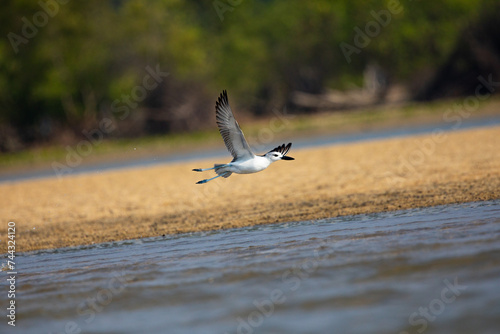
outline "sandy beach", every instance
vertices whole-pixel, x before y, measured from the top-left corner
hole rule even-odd
[[[289,154],[296,161],[279,161],[263,172],[251,175],[234,175],[227,179],[218,179],[203,185],[196,185],[196,181],[212,176],[213,172],[195,173],[191,168],[206,167],[231,159],[209,160],[63,177],[0,184],[0,192],[2,197],[0,235],[0,253],[6,253],[7,222],[16,222],[16,251],[25,251],[72,246],[185,232],[212,230],[281,222],[309,220],[337,216],[405,209],[500,198],[500,127],[489,127],[456,132],[440,132],[419,136],[299,150],[292,148]]]

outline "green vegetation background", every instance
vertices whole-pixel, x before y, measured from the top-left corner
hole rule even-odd
[[[270,0],[243,1],[231,0],[202,1],[196,0],[115,0],[58,1],[3,0],[0,16],[0,127],[4,134],[18,133],[20,143],[48,139],[57,128],[60,133],[80,133],[82,129],[95,127],[103,117],[113,117],[111,105],[141,83],[147,66],[169,72],[168,78],[161,86],[164,92],[153,92],[133,111],[130,120],[144,112],[141,105],[153,110],[157,104],[162,108],[185,91],[203,103],[193,106],[196,112],[206,103],[213,104],[213,97],[224,88],[230,90],[231,98],[236,99],[241,107],[259,114],[286,103],[290,92],[298,90],[316,93],[326,88],[344,88],[354,83],[360,85],[366,64],[377,61],[395,81],[408,82],[439,67],[453,50],[465,28],[496,8],[495,1],[444,0],[440,1],[400,1],[401,12],[391,15],[389,24],[381,29],[359,53],[351,54],[352,62],[347,61],[340,47],[341,43],[355,44],[356,27],[365,32],[367,22],[374,21],[374,14],[387,9],[391,1],[341,0],[288,1]],[[35,14],[43,10],[42,4],[55,9],[46,23],[37,28],[33,37],[25,39],[22,32],[27,20],[33,24]],[[13,33],[23,38],[13,44]],[[198,124],[203,125],[207,119],[200,115]],[[175,127],[163,131],[176,131]]]

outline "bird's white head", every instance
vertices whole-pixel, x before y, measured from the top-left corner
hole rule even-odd
[[[272,162],[274,162],[280,160],[294,160],[294,158],[287,156],[286,155],[290,149],[292,144],[290,142],[288,145],[282,144],[282,145],[275,148],[264,155],[266,157]]]

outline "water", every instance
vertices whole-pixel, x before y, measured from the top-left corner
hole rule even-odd
[[[293,149],[299,149],[323,146],[344,144],[363,141],[376,140],[425,134],[431,133],[437,129],[444,131],[452,131],[483,127],[496,126],[500,125],[500,117],[496,116],[474,119],[465,119],[459,124],[448,122],[442,122],[438,124],[417,126],[405,126],[396,128],[372,131],[366,131],[358,133],[345,135],[337,135],[319,136],[311,138],[290,139],[293,143]],[[100,163],[94,165],[82,164],[71,169],[71,172],[67,175],[87,173],[98,173],[110,170],[128,168],[138,168],[160,164],[164,164],[222,157],[228,158],[228,152],[223,146],[221,141],[221,149],[187,152],[183,153],[160,156],[123,161]],[[0,174],[0,183],[5,182],[13,182],[31,179],[51,177],[57,176],[53,169],[40,169],[38,170],[8,173],[6,174]],[[264,152],[272,148],[268,145],[255,150],[257,152]]]
[[[0,323],[0,333],[281,333],[498,333],[500,323],[500,200],[411,210],[243,228],[207,233],[196,233],[19,254],[17,284],[17,328],[9,328],[4,314]],[[7,285],[4,278],[0,284],[3,315],[5,311]]]

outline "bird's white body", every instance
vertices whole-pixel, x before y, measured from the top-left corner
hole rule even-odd
[[[239,160],[228,163],[227,167],[223,167],[224,171],[228,171],[233,173],[242,174],[249,174],[259,172],[267,168],[272,162],[270,159],[264,156],[252,156],[254,157],[243,160]]]
[[[226,91],[223,91],[216,103],[216,119],[219,130],[227,148],[233,157],[232,162],[225,164],[215,164],[213,168],[197,169],[192,170],[200,172],[214,169],[218,176],[196,182],[202,184],[221,176],[225,178],[229,177],[232,173],[243,174],[249,174],[259,172],[267,168],[273,162],[280,160],[294,160],[293,158],[286,156],[291,146],[291,143],[285,146],[284,144],[276,148],[261,156],[255,155],[250,148],[237,122],[234,117],[229,104]]]

